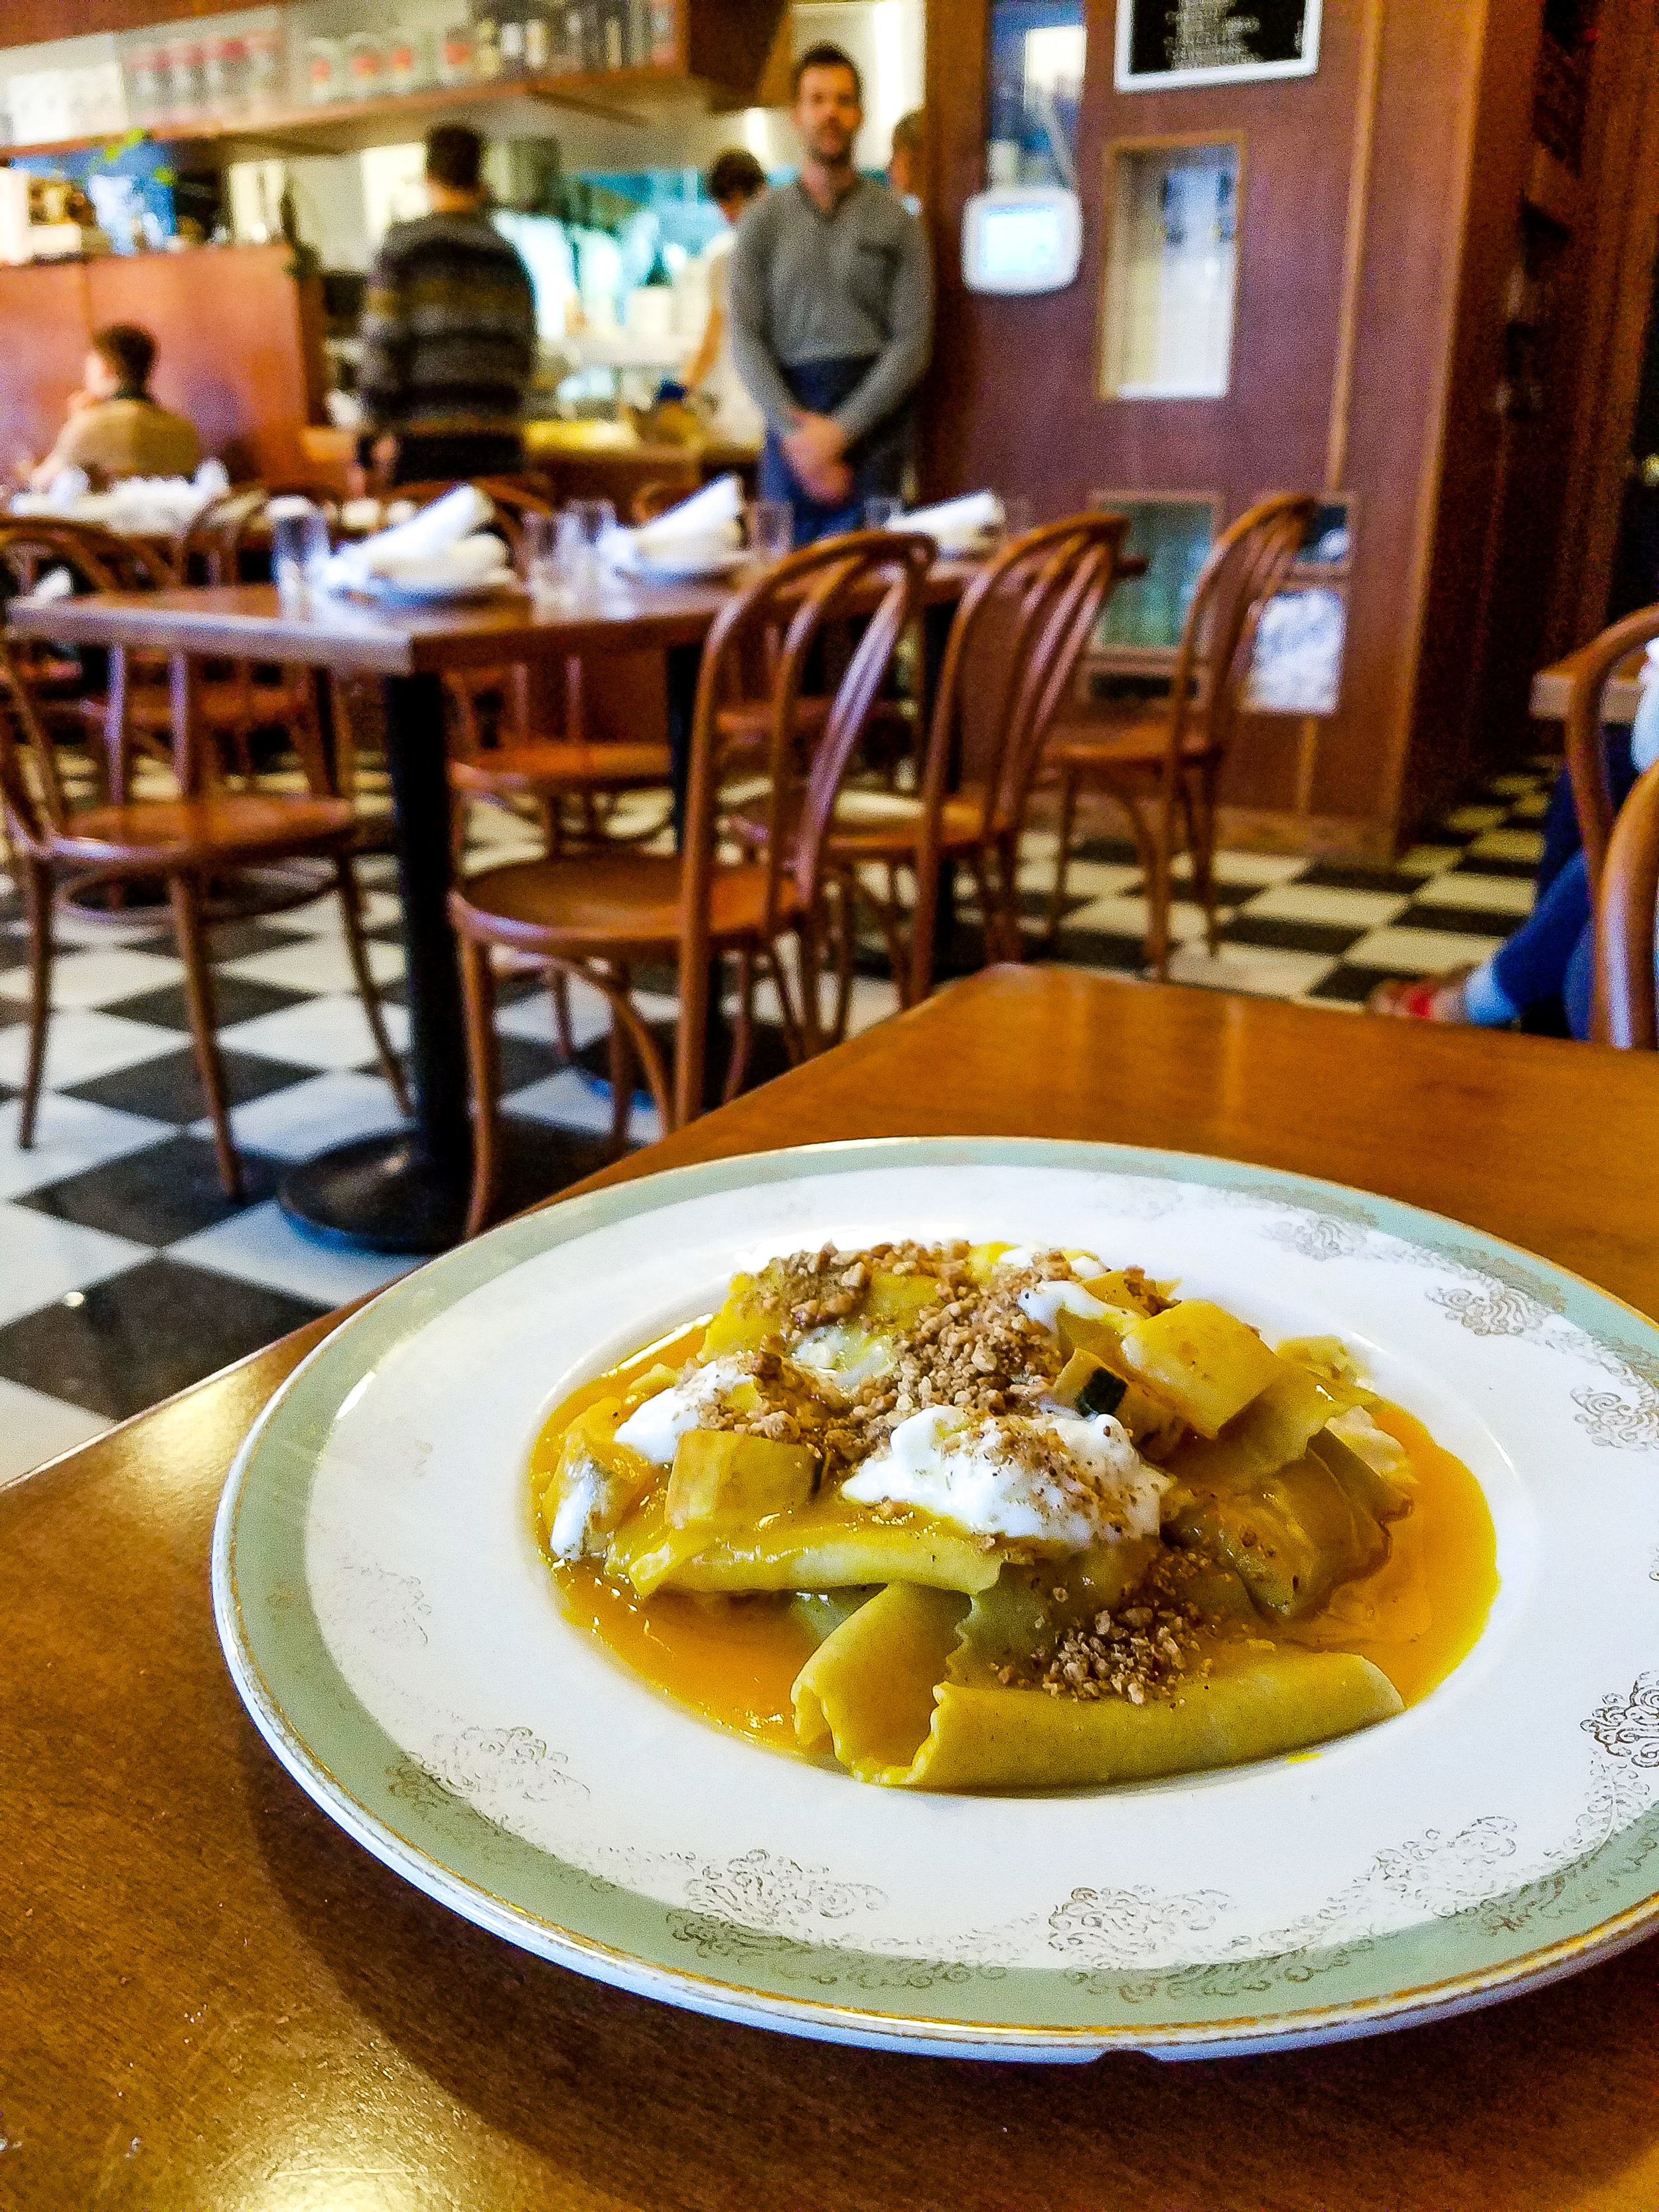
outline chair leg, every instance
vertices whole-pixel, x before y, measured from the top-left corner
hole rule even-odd
[[[1161,815],[1152,860],[1146,878],[1148,914],[1146,948],[1148,966],[1155,980],[1167,981],[1170,955],[1170,926],[1172,890],[1173,837],[1170,814],[1166,808]]]
[[[555,967],[549,972],[549,987],[556,1046],[562,1059],[568,1063],[574,1059],[574,1050],[568,975],[562,967]]]
[[[400,1113],[407,1116],[411,1109],[402,1066],[393,1049],[385,1024],[384,1012],[373,982],[362,929],[361,896],[350,857],[343,854],[336,859],[336,886],[342,908],[347,948],[358,991],[370,1026],[380,1066],[392,1091]]]
[[[1206,946],[1212,957],[1216,957],[1220,941],[1214,863],[1215,846],[1215,771],[1206,765],[1198,769],[1196,787],[1188,794],[1187,817],[1194,889],[1205,912]]]
[[[723,1103],[731,1103],[738,1094],[748,1067],[753,1037],[753,1003],[757,963],[755,954],[744,949],[738,953],[738,1014],[722,1092]]]
[[[495,1034],[495,988],[488,945],[461,933],[459,936],[473,1127],[473,1173],[465,1235],[469,1239],[483,1232],[496,1206],[499,1170],[499,1067]]]
[[[21,868],[29,929],[30,999],[27,1057],[17,1133],[19,1149],[33,1148],[40,1096],[43,1080],[46,1038],[50,1016],[50,987],[52,955],[52,886],[49,871],[40,862],[23,856]]]
[[[612,969],[613,995],[609,1042],[609,1076],[611,1091],[612,1116],[611,1137],[612,1157],[620,1158],[626,1147],[632,1115],[635,1059],[631,1036],[617,1002],[628,999],[632,981],[627,968],[617,965]]]
[[[210,972],[207,957],[199,884],[189,875],[173,875],[167,881],[178,951],[185,969],[185,990],[196,1060],[214,1132],[215,1152],[222,1185],[228,1197],[240,1199],[243,1188],[240,1166],[232,1139],[217,1038]]]
[[[1068,769],[1062,773],[1055,872],[1043,941],[1043,951],[1051,952],[1057,939],[1063,915],[1079,781],[1075,772]]]

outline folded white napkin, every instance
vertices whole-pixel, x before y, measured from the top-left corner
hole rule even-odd
[[[374,578],[404,578],[410,564],[442,560],[489,522],[495,512],[489,500],[475,486],[466,483],[419,511],[410,520],[332,555],[327,571],[327,588],[337,590],[361,589]],[[506,555],[501,541],[492,537],[487,539],[495,556],[490,566],[506,567]],[[478,555],[463,556],[464,573],[483,574],[483,568],[466,565],[478,561]]]
[[[902,514],[893,526],[921,532],[933,538],[942,551],[970,544],[1003,527],[1005,518],[1002,504],[995,494],[988,490],[962,496]]]
[[[677,566],[715,565],[741,546],[742,483],[736,475],[722,477],[648,523],[634,528],[616,528],[608,533],[600,551],[613,566],[627,571],[665,562]]]

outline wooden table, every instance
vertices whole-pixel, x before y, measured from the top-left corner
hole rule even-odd
[[[1534,720],[1565,722],[1572,684],[1593,647],[1588,644],[1535,673],[1532,682],[1528,708]],[[1634,675],[1644,657],[1639,653],[1632,655],[1609,681],[1603,694],[1601,717],[1603,724],[1628,726],[1634,720],[1643,691]]]
[[[1650,2212],[1659,2201],[1659,1948],[1650,1942],[1557,1987],[1443,2025],[1304,2054],[1171,2065],[1125,2055],[1081,2069],[990,2066],[861,2053],[716,2023],[591,1984],[508,1948],[434,1905],[353,1844],[288,1780],[242,1715],[214,1639],[208,1581],[210,1521],[230,1455],[258,1407],[327,1326],[319,1323],[0,1494],[0,2205],[7,2212]],[[887,1133],[1012,1133],[1169,1145],[1335,1177],[1455,1214],[1652,1305],[1659,1236],[1659,1059],[1516,1036],[1482,1035],[1058,971],[1001,970],[963,984],[623,1164],[599,1181],[788,1142]]]
[[[460,982],[447,901],[453,874],[441,678],[450,670],[562,660],[588,652],[664,651],[677,792],[683,788],[702,641],[732,592],[722,584],[644,585],[615,580],[576,607],[559,610],[521,595],[451,610],[378,609],[337,599],[286,610],[270,585],[98,594],[44,605],[13,601],[9,626],[20,635],[186,657],[295,664],[382,678],[405,945],[413,1120],[410,1128],[358,1139],[289,1170],[279,1189],[283,1207],[311,1232],[335,1243],[393,1253],[435,1253],[459,1241],[466,1212],[471,1159]],[[927,609],[945,621],[976,568],[970,562],[939,561],[926,586]]]

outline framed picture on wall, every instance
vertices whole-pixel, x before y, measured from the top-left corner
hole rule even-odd
[[[1119,90],[1158,89],[1310,75],[1317,70],[1322,0],[1117,0],[1115,82]]]

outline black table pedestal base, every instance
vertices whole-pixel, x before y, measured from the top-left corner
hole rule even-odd
[[[308,1235],[335,1246],[401,1255],[428,1255],[448,1249],[461,1242],[470,1194],[469,1173],[464,1166],[436,1164],[422,1152],[416,1133],[407,1130],[374,1135],[331,1151],[293,1169],[283,1179],[277,1195],[283,1212]]]

